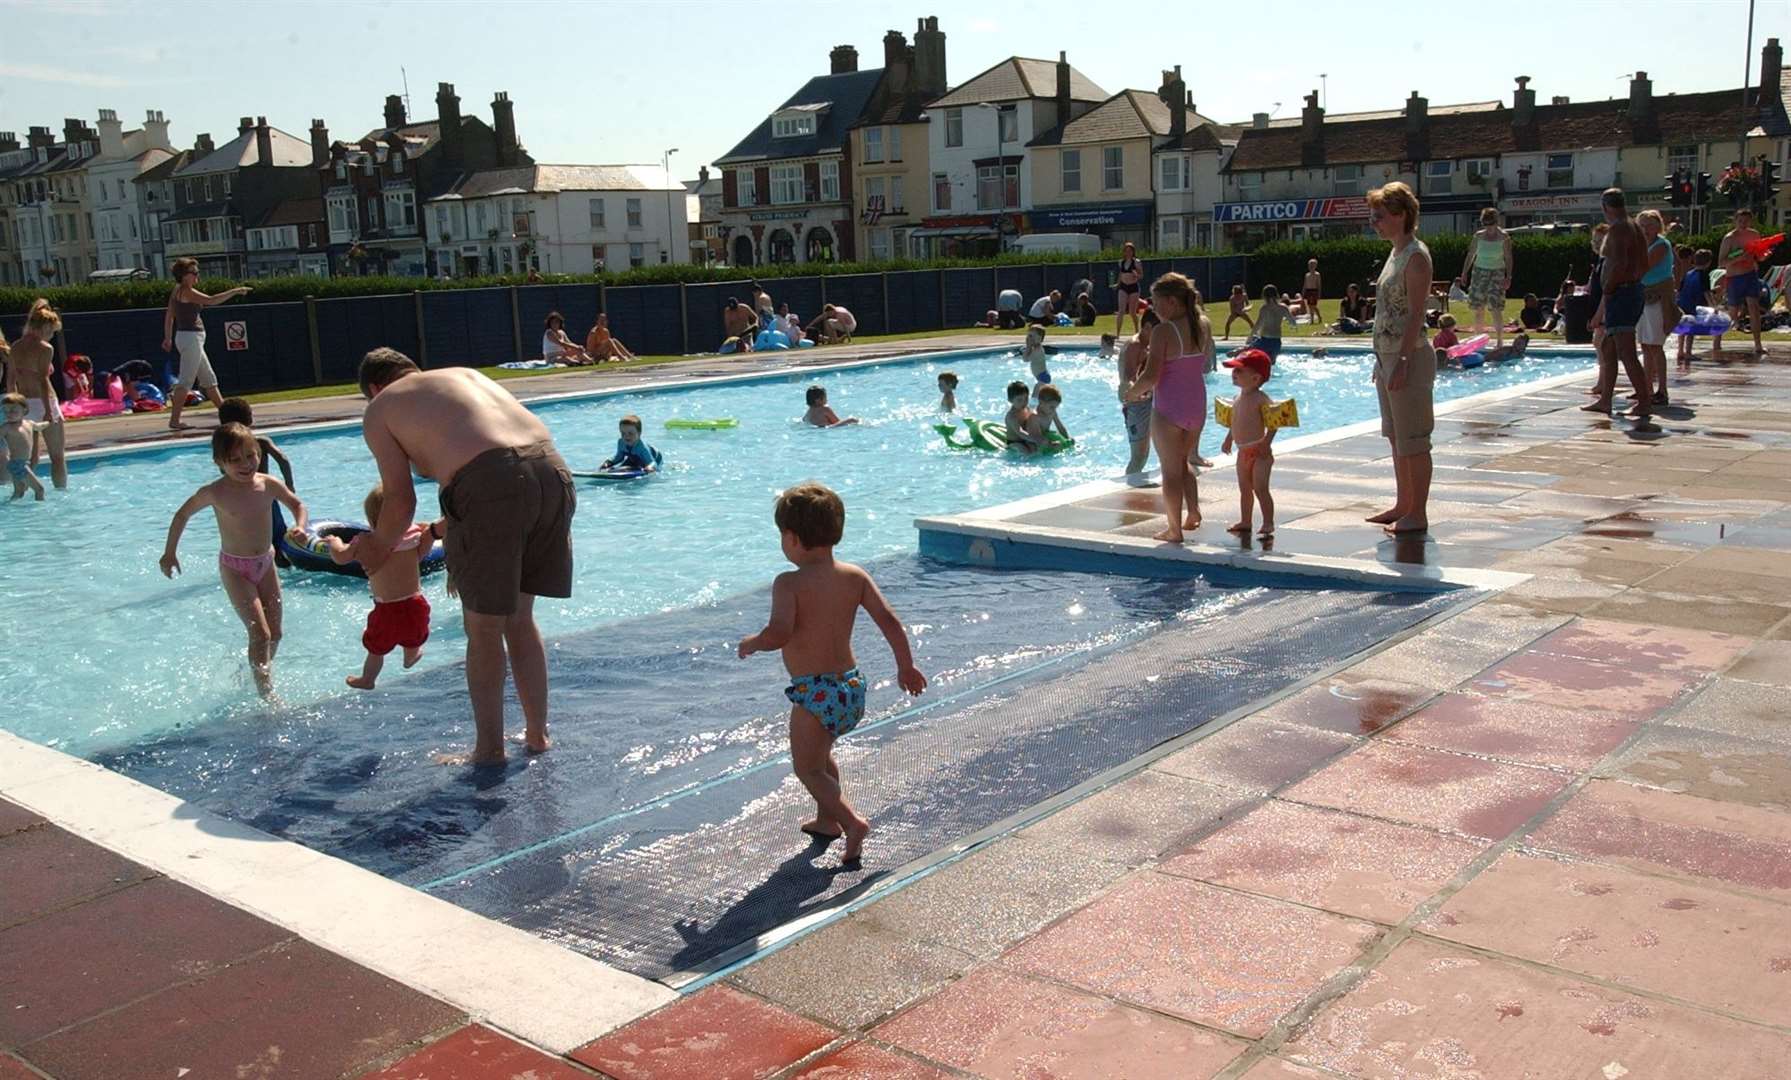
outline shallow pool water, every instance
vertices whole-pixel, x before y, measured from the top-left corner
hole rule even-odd
[[[1009,501],[1116,474],[1127,456],[1114,394],[1114,364],[1086,351],[1064,351],[1051,364],[1076,450],[1044,459],[948,449],[936,432],[936,375],[947,368],[958,373],[961,412],[999,420],[1007,382],[1027,375],[1014,350],[954,354],[841,370],[549,403],[538,407],[573,468],[593,468],[614,446],[616,417],[637,412],[669,462],[664,476],[625,486],[584,484],[575,525],[577,580],[573,599],[539,604],[542,627],[550,639],[625,619],[702,605],[761,586],[784,566],[770,512],[773,495],[793,482],[818,478],[842,492],[850,515],[841,555],[861,561],[915,549],[912,518]],[[186,575],[170,583],[155,568],[169,516],[184,497],[217,474],[204,445],[104,456],[77,462],[69,491],[41,504],[0,505],[0,685],[7,688],[6,728],[78,754],[128,744],[184,726],[263,714],[247,680],[243,633],[217,583],[214,528],[203,515],[190,526],[181,552]],[[277,689],[287,708],[333,699],[362,657],[359,640],[369,600],[357,580],[285,572],[287,632],[276,663]],[[1298,399],[1305,433],[1369,418],[1376,408],[1366,353],[1343,351],[1321,358],[1289,348],[1269,389]],[[353,518],[376,473],[358,431],[352,429],[281,436],[312,517]],[[1539,350],[1514,365],[1439,375],[1437,397],[1444,400],[1559,374],[1585,365],[1585,356]],[[436,667],[461,657],[458,611],[437,577],[425,589],[438,611],[424,666]],[[799,425],[805,385],[824,385],[837,412],[865,419],[859,427],[822,431]],[[726,416],[740,421],[733,431],[667,431],[665,419]],[[1229,393],[1227,371],[1209,377],[1211,393]],[[1214,452],[1222,434],[1209,426],[1203,444]],[[434,487],[419,490],[421,506],[434,507]],[[392,663],[384,680],[408,677]]]

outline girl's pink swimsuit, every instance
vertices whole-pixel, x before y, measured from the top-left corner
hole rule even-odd
[[[1207,408],[1207,398],[1204,378],[1205,354],[1188,353],[1178,325],[1173,322],[1164,322],[1166,326],[1175,331],[1181,351],[1179,355],[1167,360],[1154,391],[1154,410],[1177,427],[1186,430],[1198,430],[1203,426]]]

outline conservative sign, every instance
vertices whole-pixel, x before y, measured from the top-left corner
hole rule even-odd
[[[1369,214],[1366,199],[1359,196],[1296,200],[1268,201],[1215,204],[1214,220],[1221,223],[1275,222],[1346,218],[1365,218]]]

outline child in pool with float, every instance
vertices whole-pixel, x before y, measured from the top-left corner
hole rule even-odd
[[[214,431],[211,441],[213,458],[221,477],[201,487],[175,511],[159,564],[164,575],[171,578],[182,569],[176,552],[188,520],[202,508],[213,508],[220,535],[219,570],[225,592],[249,633],[248,654],[255,685],[264,698],[272,693],[271,664],[282,635],[282,596],[268,529],[274,503],[286,505],[295,522],[289,534],[302,539],[308,521],[304,504],[281,482],[260,472],[261,450],[251,430],[240,423],[224,423]]]
[[[793,772],[816,802],[816,815],[800,829],[826,842],[844,836],[843,864],[857,864],[872,825],[845,799],[833,742],[859,725],[865,710],[866,681],[858,669],[851,642],[856,613],[862,606],[885,636],[897,665],[897,683],[911,695],[923,692],[928,682],[914,663],[905,629],[871,578],[861,567],[835,559],[834,550],[842,538],[846,512],[838,495],[819,483],[805,483],[782,492],[775,505],[774,519],[780,532],[783,555],[797,568],[774,579],[770,617],[764,629],[740,641],[737,652],[742,659],[758,652],[781,651],[791,680],[785,691],[790,708],[789,733]]]
[[[627,414],[618,421],[619,437],[614,454],[600,465],[600,470],[639,470],[645,472],[655,472],[663,463],[663,457],[659,451],[642,440],[642,421],[637,415]]]

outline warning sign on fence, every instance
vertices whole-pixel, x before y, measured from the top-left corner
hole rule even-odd
[[[227,350],[234,351],[246,350],[248,346],[246,323],[241,321],[227,321],[224,325],[224,330]]]

